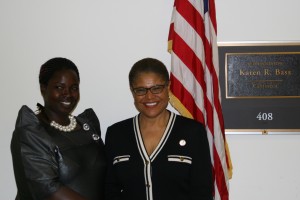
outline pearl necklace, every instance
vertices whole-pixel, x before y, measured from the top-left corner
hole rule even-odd
[[[57,129],[64,132],[69,132],[73,131],[76,127],[77,126],[77,122],[74,116],[72,115],[70,115],[68,116],[70,120],[70,124],[66,126],[61,125],[54,121],[53,121],[49,124],[56,129]]]

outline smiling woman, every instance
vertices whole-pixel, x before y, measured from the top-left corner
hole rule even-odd
[[[198,122],[175,114],[167,109],[169,98],[169,75],[165,66],[161,61],[151,58],[145,58],[135,63],[129,73],[129,84],[136,109],[140,112],[136,116],[114,124],[107,129],[105,142],[108,161],[108,173],[106,181],[106,200],[131,200],[135,199],[142,200],[165,199],[179,200],[186,199],[192,199],[213,200],[213,195],[212,171],[208,142],[204,126]]]
[[[101,139],[100,124],[97,117],[92,109],[87,109],[81,114],[76,117],[71,114],[76,107],[80,98],[79,86],[80,80],[78,69],[73,62],[65,58],[53,58],[41,66],[39,78],[40,88],[41,93],[44,100],[44,106],[38,103],[38,110],[34,112],[25,105],[20,109],[11,143],[11,149],[16,183],[18,189],[17,200],[46,199],[99,200],[104,199],[104,179],[106,167],[106,163],[104,153],[104,145]]]

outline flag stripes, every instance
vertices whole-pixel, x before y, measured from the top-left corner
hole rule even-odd
[[[170,103],[183,115],[197,120],[201,122],[206,126],[207,134],[210,146],[215,187],[215,200],[228,200],[228,177],[229,159],[226,151],[227,149],[225,137],[224,125],[220,101],[221,97],[218,78],[219,74],[217,40],[217,26],[214,0],[175,0],[170,27],[169,38],[169,50],[171,54],[171,71],[170,78],[171,82],[170,89],[171,93],[170,98]]]

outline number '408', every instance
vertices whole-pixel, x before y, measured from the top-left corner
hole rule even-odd
[[[259,112],[256,118],[259,120],[263,120],[264,121],[269,120],[273,120],[273,113],[263,113]]]

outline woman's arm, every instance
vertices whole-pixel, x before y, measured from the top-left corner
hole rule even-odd
[[[74,191],[68,188],[68,187],[63,186],[61,187],[49,197],[44,200],[87,200],[87,199],[81,196],[81,195]]]
[[[113,168],[113,157],[112,155],[115,148],[113,144],[114,144],[113,140],[118,138],[113,138],[113,134],[114,132],[111,127],[108,127],[106,134],[105,143],[105,150],[108,163],[107,173],[106,177],[105,186],[105,196],[107,200],[117,200],[121,199],[121,189],[119,185],[118,180],[116,177],[116,175]]]
[[[210,153],[209,145],[206,132],[204,126],[198,126],[193,134],[193,146],[191,150],[193,156],[191,172],[191,200],[213,200],[213,186],[212,167]]]
[[[59,164],[57,158],[57,147],[51,143],[51,139],[47,133],[45,133],[45,129],[39,126],[29,126],[27,127],[17,128],[15,129],[11,143],[11,149],[12,153],[15,176],[16,181],[19,193],[21,197],[40,200],[49,197],[48,199],[61,199],[66,200],[70,199],[79,200],[85,199],[76,192],[65,186],[59,181]]]

